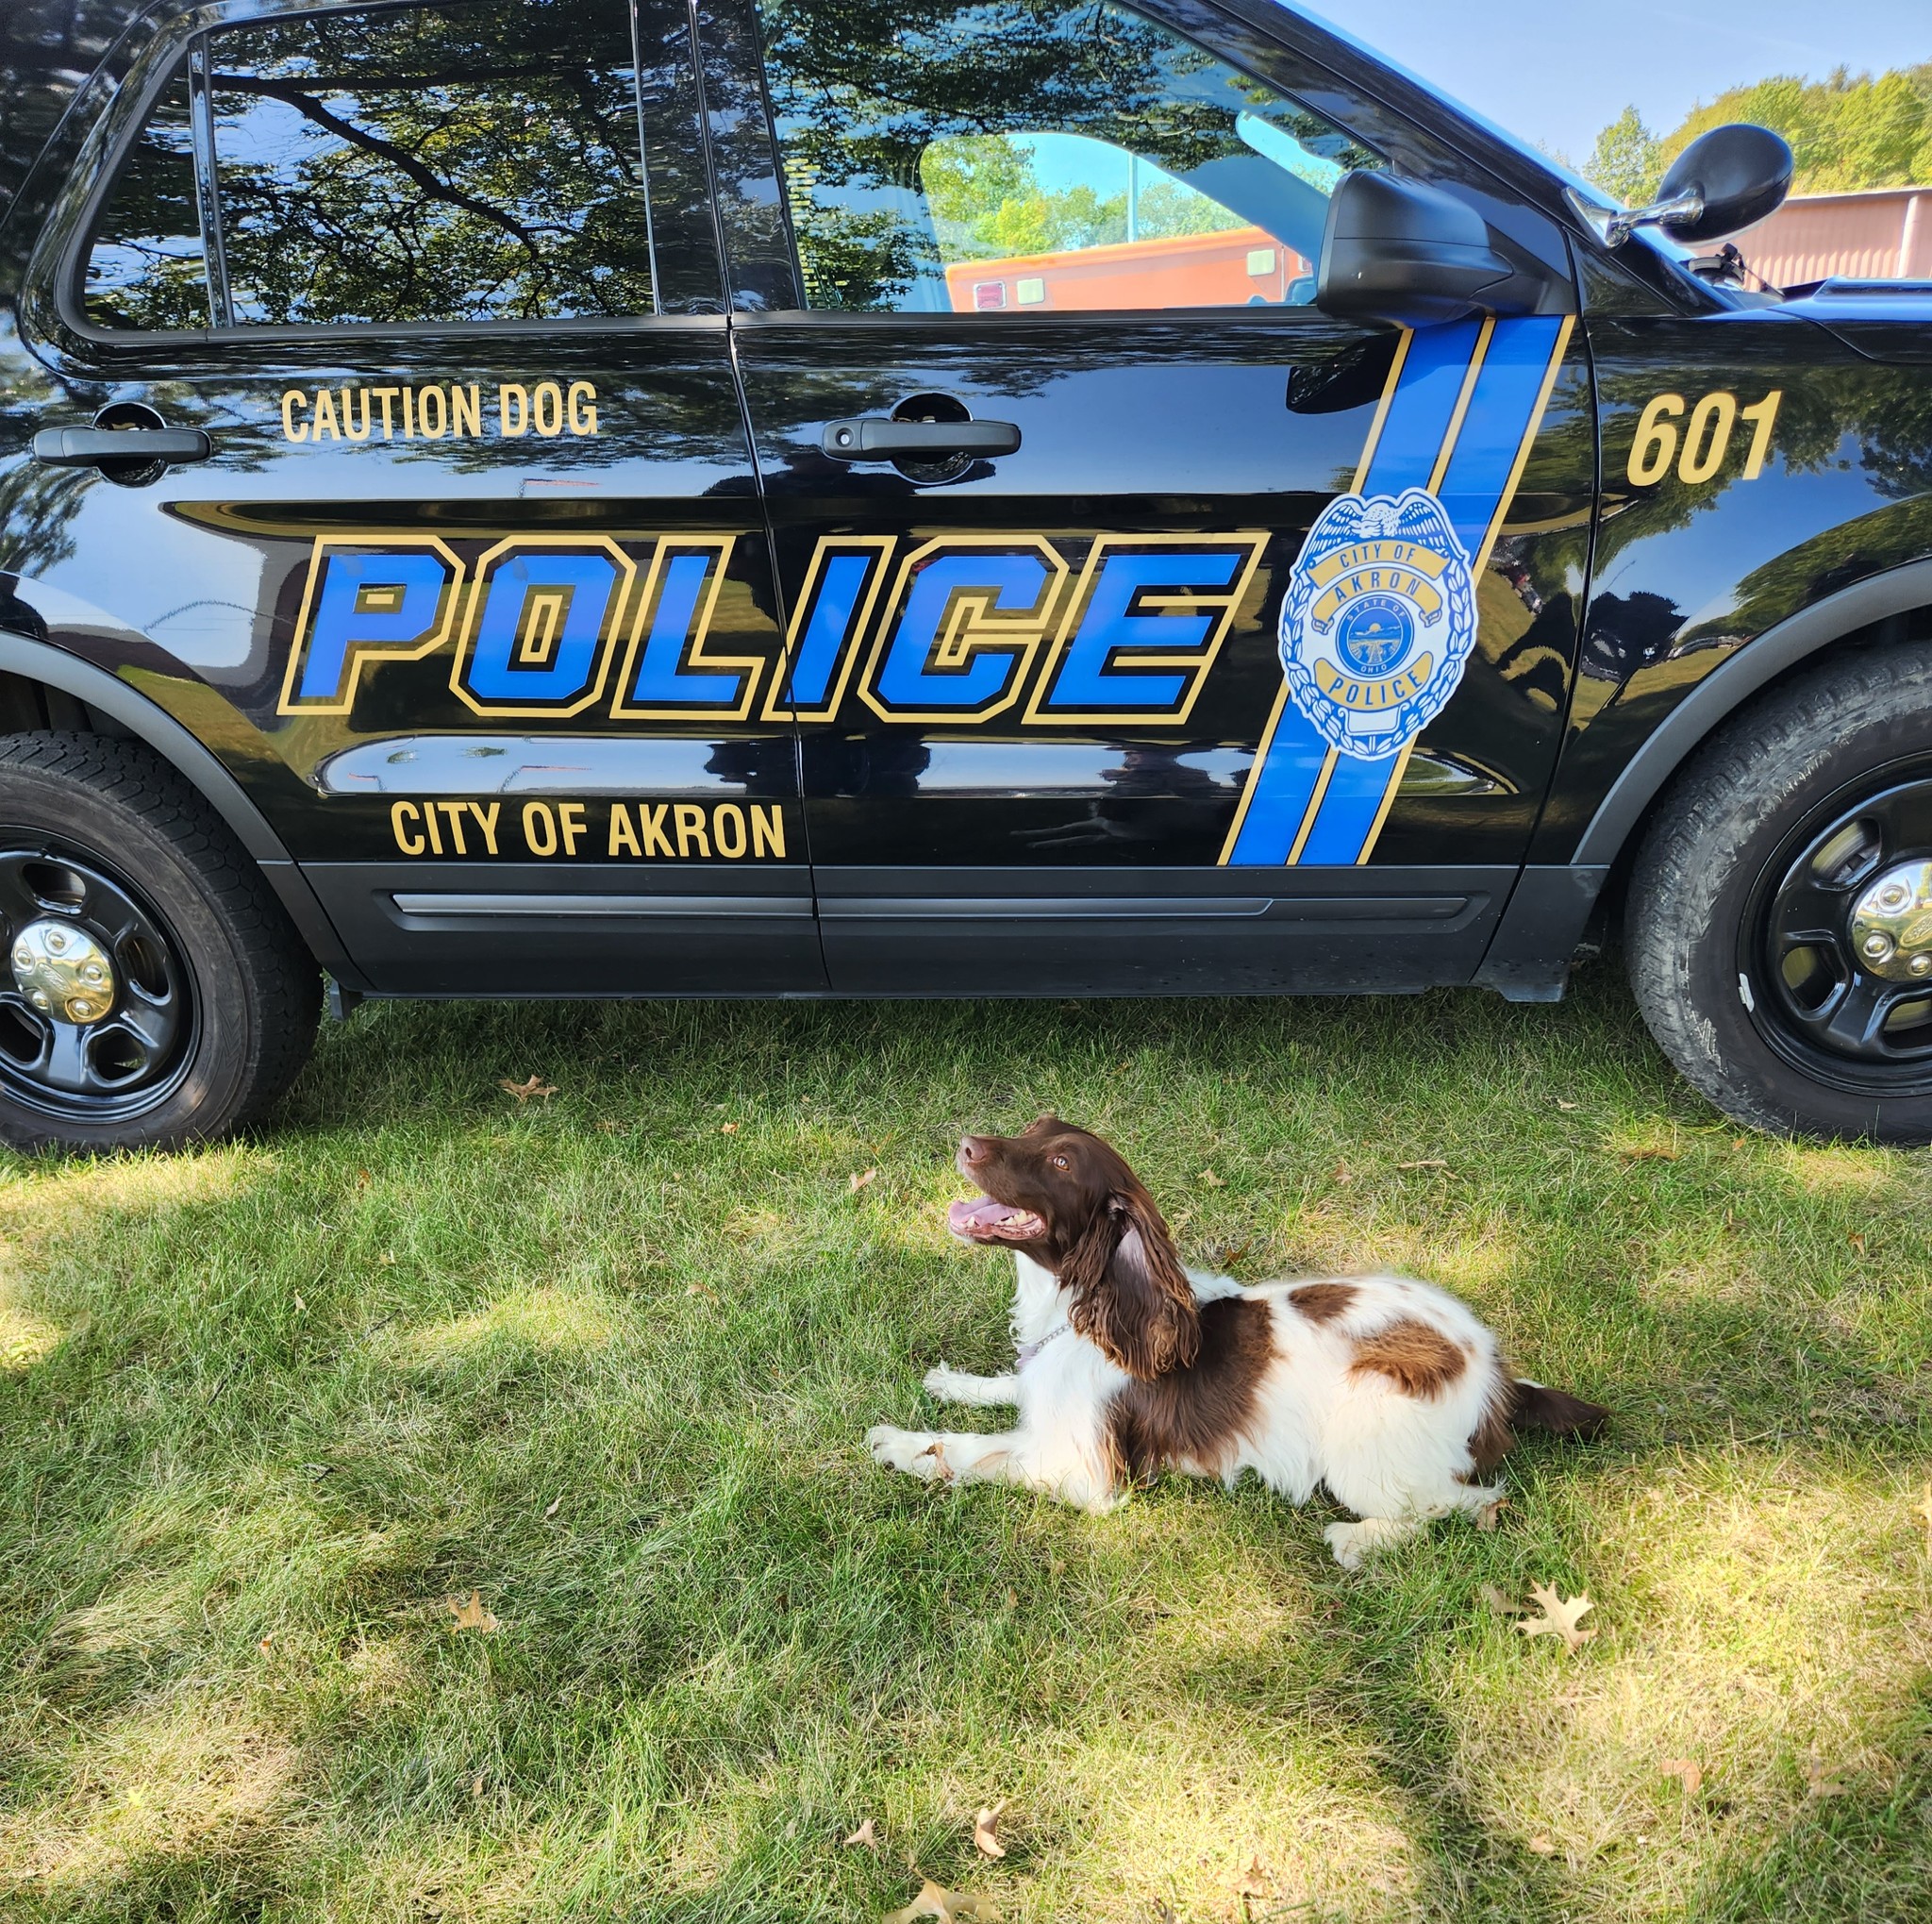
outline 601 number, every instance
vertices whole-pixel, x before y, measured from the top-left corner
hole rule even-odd
[[[1674,467],[1680,480],[1690,486],[1710,481],[1724,467],[1737,422],[1752,423],[1753,432],[1741,479],[1757,479],[1769,454],[1774,426],[1783,393],[1775,389],[1753,406],[1740,409],[1736,395],[1728,392],[1711,393],[1697,402],[1679,430],[1689,405],[1683,395],[1669,392],[1654,397],[1641,411],[1628,462],[1627,477],[1632,486],[1648,487],[1662,481]]]

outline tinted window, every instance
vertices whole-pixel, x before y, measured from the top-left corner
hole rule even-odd
[[[430,8],[382,8],[251,25],[208,35],[204,54],[222,240],[215,274],[234,323],[276,325],[552,318],[653,311],[649,215],[641,165],[634,59],[625,0],[477,0]],[[96,315],[121,325],[182,326],[171,307],[148,313],[124,296],[119,313],[94,303]],[[110,246],[127,247],[103,225],[89,273],[108,270]],[[142,148],[175,131],[158,121],[144,133]]]
[[[808,304],[814,309],[997,312],[1301,303],[1309,300],[1329,193],[1345,170],[1381,162],[1330,123],[1165,28],[1113,4],[1037,0],[899,5],[891,0],[760,0],[767,73]]]
[[[87,313],[96,324],[108,326],[160,329],[203,328],[209,324],[209,309],[195,190],[186,66],[173,79],[125,164],[98,223],[88,263],[84,300]]]

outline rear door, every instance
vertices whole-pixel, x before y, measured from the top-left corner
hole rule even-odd
[[[1516,876],[1557,747],[1587,554],[1593,454],[1582,348],[1563,316],[1401,333],[1336,323],[1310,305],[1329,192],[1348,168],[1438,180],[1473,201],[1561,281],[1568,257],[1550,225],[1336,74],[1205,9],[1088,0],[939,0],[912,10],[880,0],[710,0],[704,17],[706,77],[742,378],[774,532],[827,968],[835,988],[879,993],[1407,986],[1469,978]],[[1434,502],[1466,565],[1404,597],[1354,574],[1319,608],[1320,657],[1286,676],[1278,636],[1291,562],[1337,496],[1394,505],[1414,489]],[[1337,567],[1415,533],[1359,506]]]
[[[217,5],[139,66],[92,158],[104,188],[72,218],[74,251],[40,317],[43,349],[87,409],[110,398],[121,421],[204,428],[213,450],[205,464],[86,477],[68,505],[67,580],[163,651],[155,682],[256,793],[376,990],[407,994],[772,993],[822,987],[791,726],[774,687],[781,644],[753,465],[734,378],[702,155],[688,15],[631,0],[442,0],[306,12]]]

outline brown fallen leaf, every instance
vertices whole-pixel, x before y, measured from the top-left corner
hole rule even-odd
[[[1865,1253],[1867,1246],[1865,1235],[1861,1232],[1851,1232],[1848,1238],[1849,1245],[1860,1254]]]
[[[1446,1169],[1450,1166],[1444,1159],[1426,1159],[1413,1162],[1399,1163],[1395,1165],[1398,1171],[1409,1172],[1432,1169]]]
[[[1499,1497],[1476,1510],[1474,1515],[1474,1528],[1479,1531],[1491,1532],[1497,1529],[1500,1512],[1509,1504],[1507,1497]]]
[[[910,1904],[888,1915],[884,1924],[914,1924],[914,1920],[924,1917],[939,1918],[944,1924],[962,1918],[994,1918],[998,1914],[990,1899],[970,1894],[946,1890],[926,1879]]]
[[[1481,1602],[1491,1612],[1500,1614],[1513,1614],[1519,1607],[1514,1599],[1494,1584],[1483,1584],[1477,1594]]]
[[[485,1777],[479,1773],[474,1780],[472,1787],[472,1795],[474,1799],[479,1799],[483,1797],[485,1789]]]
[[[1558,1098],[1557,1104],[1557,1108],[1562,1112],[1571,1113],[1576,1111],[1580,1105],[1572,1101],[1568,1101]]]
[[[373,1179],[371,1171],[365,1167],[358,1169],[358,1187],[365,1188],[371,1185]]]
[[[1812,1798],[1823,1799],[1844,1795],[1847,1787],[1837,1776],[1833,1767],[1825,1764],[1815,1748],[1808,1753],[1807,1764],[1807,1795]]]
[[[869,1816],[849,1835],[842,1839],[842,1844],[846,1847],[861,1846],[876,1852],[879,1847],[875,1830],[875,1820]]]
[[[1002,1858],[1007,1854],[1006,1848],[995,1835],[995,1826],[1008,1800],[1002,1799],[994,1805],[982,1808],[975,1816],[974,1831],[974,1845],[981,1854],[990,1858]]]
[[[500,1620],[482,1604],[479,1591],[473,1589],[466,1603],[452,1596],[445,1600],[454,1617],[455,1631],[475,1630],[486,1634],[493,1633],[500,1629]]]
[[[1205,1168],[1200,1172],[1198,1179],[1207,1187],[1215,1188],[1225,1186],[1224,1179],[1210,1168]]]
[[[949,1481],[954,1474],[946,1459],[943,1445],[936,1441],[918,1453],[920,1458],[930,1456],[935,1459],[936,1465],[934,1481]]]
[[[1541,1856],[1555,1856],[1557,1848],[1553,1840],[1543,1833],[1536,1833],[1527,1842],[1527,1848],[1532,1853]]]
[[[720,1132],[728,1134],[739,1132],[740,1125],[736,1122],[727,1122],[720,1125]]]
[[[563,1498],[560,1494],[542,1512],[543,1520],[548,1520],[554,1517],[561,1508]]]
[[[1330,1181],[1337,1186],[1346,1186],[1352,1183],[1354,1179],[1344,1163],[1338,1162],[1330,1175]]]
[[[686,1295],[701,1297],[715,1302],[720,1300],[717,1292],[703,1282],[694,1280],[687,1284]]]
[[[1595,1630],[1579,1630],[1578,1620],[1593,1607],[1586,1592],[1574,1598],[1564,1600],[1556,1587],[1533,1584],[1530,1588],[1531,1598],[1542,1608],[1541,1615],[1521,1619],[1514,1628],[1527,1636],[1556,1635],[1561,1637],[1567,1649],[1573,1652],[1596,1634]]]
[[[1270,1895],[1272,1887],[1272,1878],[1259,1860],[1258,1853],[1255,1852],[1251,1856],[1249,1864],[1240,1876],[1236,1884],[1236,1896],[1241,1899],[1264,1898]]]
[[[848,1193],[856,1195],[874,1181],[878,1173],[876,1167],[869,1168],[862,1172],[856,1172],[848,1177]]]
[[[1692,1760],[1680,1758],[1664,1761],[1659,1767],[1661,1774],[1680,1779],[1686,1798],[1696,1798],[1703,1781],[1702,1766]]]
[[[520,1104],[533,1097],[547,1099],[558,1092],[556,1085],[543,1084],[539,1077],[533,1072],[522,1085],[508,1079],[501,1079],[498,1086],[517,1099]]]

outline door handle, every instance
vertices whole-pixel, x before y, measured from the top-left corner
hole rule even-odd
[[[862,417],[830,422],[822,435],[822,448],[828,457],[842,461],[944,459],[948,457],[987,457],[1014,453],[1021,445],[1021,431],[1015,424],[994,421],[901,421],[881,417]]]
[[[109,463],[144,463],[183,464],[208,460],[213,451],[209,436],[200,429],[158,427],[121,428],[46,428],[36,433],[32,444],[33,459],[43,464],[58,467],[92,467]]]

